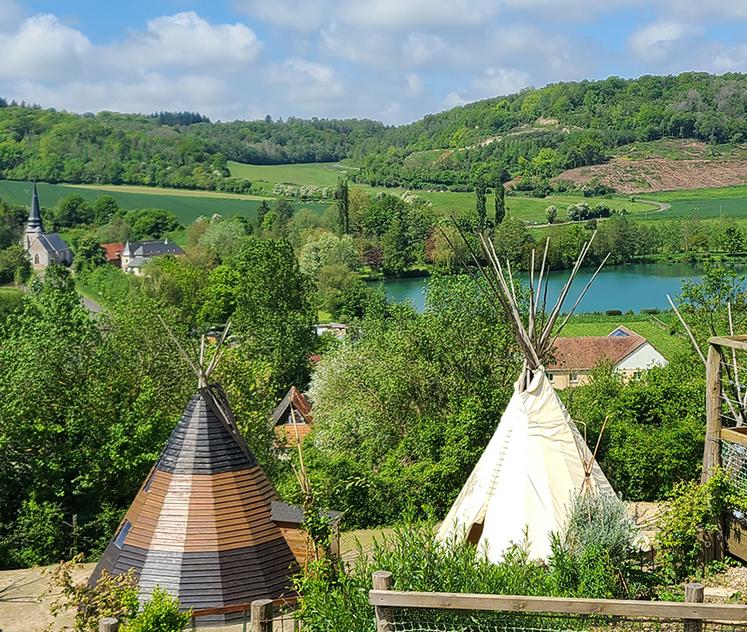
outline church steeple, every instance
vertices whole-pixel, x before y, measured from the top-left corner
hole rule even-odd
[[[27,230],[32,229],[38,229],[43,233],[43,228],[40,208],[36,182],[33,182],[33,190],[31,207],[27,223]]]

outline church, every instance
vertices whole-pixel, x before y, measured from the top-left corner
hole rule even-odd
[[[31,207],[23,237],[23,245],[27,252],[34,270],[45,270],[52,262],[68,266],[72,264],[72,254],[67,244],[57,233],[46,233],[43,227],[36,183],[34,183]]]

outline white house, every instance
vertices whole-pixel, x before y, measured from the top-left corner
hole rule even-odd
[[[547,364],[546,372],[555,387],[560,389],[587,383],[592,369],[602,363],[608,362],[618,371],[628,378],[642,371],[655,366],[666,366],[669,362],[647,339],[624,326],[619,326],[606,336],[560,337],[556,340],[553,352],[553,361]]]
[[[123,271],[137,275],[142,275],[144,266],[154,257],[168,255],[178,256],[184,254],[184,250],[166,238],[162,240],[136,241],[130,241],[126,242],[120,254],[121,268]]]

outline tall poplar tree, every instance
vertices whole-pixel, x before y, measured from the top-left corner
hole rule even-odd
[[[349,191],[347,179],[339,178],[335,195],[338,213],[339,224],[342,232],[345,235],[349,234],[350,225],[349,208]]]
[[[480,179],[475,183],[476,211],[479,229],[485,228],[487,216],[486,205],[486,186],[484,180]]]
[[[495,186],[495,222],[496,226],[502,223],[506,213],[505,202],[505,189],[502,181],[500,177],[498,177]]]

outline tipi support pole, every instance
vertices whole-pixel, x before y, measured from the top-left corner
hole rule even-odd
[[[720,436],[722,423],[721,414],[721,355],[717,345],[710,343],[706,363],[706,433],[704,451],[702,474],[701,478],[702,482],[708,481],[716,468],[720,465]]]
[[[689,583],[685,585],[685,603],[704,603],[704,586],[699,583]],[[703,621],[699,620],[685,619],[684,622],[684,632],[702,632]]]
[[[391,607],[375,606],[375,610],[376,626],[377,632],[391,632],[394,628],[394,611]],[[378,571],[373,574],[373,590],[391,590],[393,584],[392,575],[389,571]]]
[[[100,620],[99,625],[99,632],[118,632],[119,628],[119,622],[116,618],[108,617]]]
[[[252,632],[272,632],[273,624],[273,601],[268,599],[255,600],[251,604],[251,616]]]

